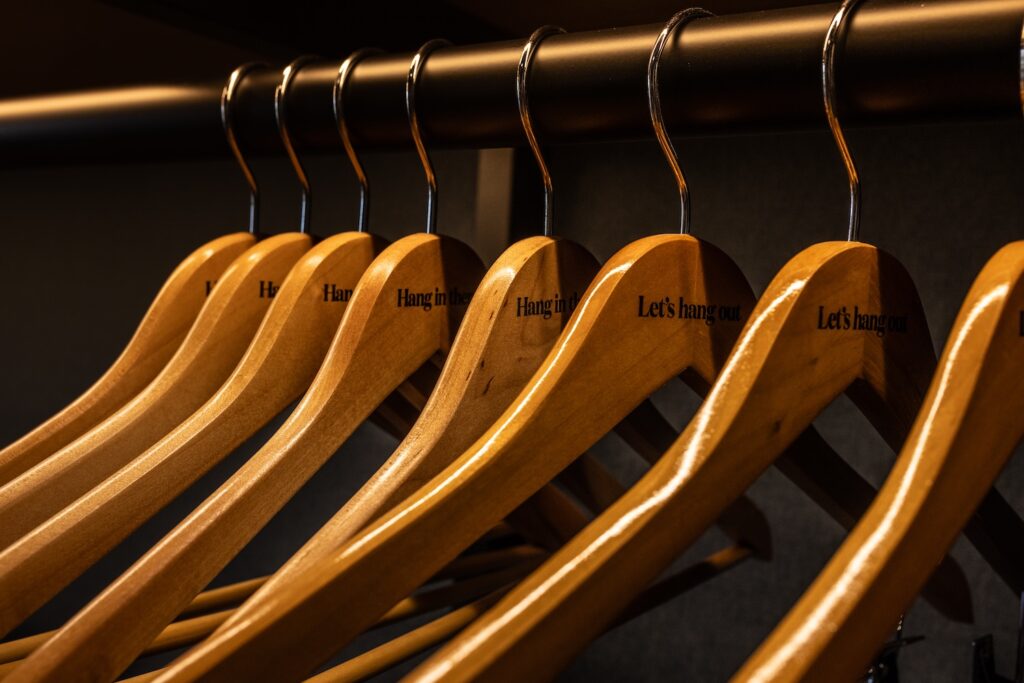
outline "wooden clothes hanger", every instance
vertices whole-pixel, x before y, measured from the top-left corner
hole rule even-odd
[[[1019,382],[1023,371],[1021,315],[1024,310],[1024,242],[1014,242],[998,251],[979,274],[962,306],[924,404],[895,465],[873,505],[801,599],[733,679],[739,681],[849,680],[862,673],[917,593],[937,554],[946,552],[1000,472],[1022,437],[1019,417],[1024,404]]]
[[[220,389],[209,400],[171,432],[121,470],[101,483],[0,555],[0,584],[15,597],[0,622],[0,631],[9,629],[44,603],[294,401],[307,389],[324,357],[356,283],[385,242],[365,232],[347,232],[327,238],[308,251],[287,274],[244,356]],[[285,122],[283,103],[295,73],[308,60],[302,59],[286,67],[277,99],[281,135],[303,186],[302,234],[308,231],[309,182],[292,147]],[[240,82],[237,70],[229,83]]]
[[[79,438],[0,488],[0,550],[7,547],[150,447],[204,403],[218,389],[236,365],[256,331],[281,281],[303,253],[312,245],[308,236],[301,234],[276,235],[250,246],[223,274],[212,289],[189,333],[157,377],[131,400]],[[250,233],[256,233],[258,214],[258,189],[250,170],[238,148],[229,109],[230,98],[242,76],[255,65],[249,65],[233,74],[223,93],[221,112],[226,136],[250,185]]]
[[[112,414],[145,387],[161,370],[180,345],[206,299],[210,284],[216,281],[231,262],[255,242],[253,236],[245,233],[233,233],[208,242],[196,250],[177,266],[165,282],[148,309],[125,348],[105,373],[91,386],[67,406],[38,426],[0,451],[0,486],[8,482],[80,436]]]
[[[796,433],[841,392],[847,391],[892,445],[910,421],[931,362],[923,311],[911,279],[894,258],[856,241],[860,185],[833,112],[834,34],[850,3],[844,3],[828,34],[824,49],[826,103],[831,125],[851,176],[851,242],[817,244],[798,255],[777,275],[758,304],[722,374],[695,418],[666,457],[612,508],[498,604],[412,673],[408,680],[510,680],[550,676],[559,670],[623,607],[636,586],[643,586],[700,535],[722,504],[748,487]],[[922,585],[956,534],[952,531],[947,542],[927,558],[910,557]],[[982,498],[991,480],[976,491],[975,504]],[[800,680],[840,680],[826,675]],[[889,574],[889,580],[900,583],[899,574]],[[905,603],[885,607],[900,610]]]
[[[220,556],[233,557],[392,391],[437,354],[446,352],[483,268],[479,258],[462,242],[435,234],[436,210],[436,183],[419,135],[413,100],[414,88],[408,87],[410,116],[429,182],[427,232],[405,237],[386,248],[371,264],[356,286],[325,360],[311,386],[287,420],[270,440],[178,527],[188,533],[171,533],[127,573],[100,595],[119,590],[132,594],[131,586],[149,573],[138,569],[149,558],[195,539],[203,546],[216,545],[209,562]],[[76,625],[87,622],[90,612],[86,609],[18,668],[10,680],[64,675],[56,671],[76,669],[75,659],[87,653],[80,651],[68,653],[69,658],[56,659]],[[89,675],[98,678],[113,677],[136,656],[133,652],[122,665],[118,660],[123,652],[92,650],[93,655],[103,651],[102,661],[90,661]],[[166,603],[177,603],[180,589],[154,595],[146,610],[161,614]],[[425,57],[441,43],[432,40],[418,52],[410,70],[410,83],[414,86]],[[111,621],[100,625],[96,638],[112,636]],[[188,586],[189,575],[177,574],[182,586]],[[185,602],[205,586],[203,580]],[[167,623],[157,624],[154,635]],[[141,624],[134,618],[132,629]]]
[[[1024,409],[1024,396],[1020,389],[1024,368],[1024,242],[1017,241],[1001,248],[980,271],[961,307],[920,412],[894,466],[872,506],[800,600],[732,679],[738,681],[846,680],[860,675],[916,596],[925,573],[937,554],[947,551],[1005,465],[1023,436],[1020,417]],[[1019,77],[1024,88],[1024,68]]]
[[[425,487],[360,534],[340,552],[316,562],[241,623],[220,630],[176,662],[159,680],[232,679],[257,675],[291,680],[310,670],[376,619],[389,605],[408,592],[473,539],[478,529],[493,523],[553,475],[666,379],[686,371],[692,382],[710,384],[738,332],[739,320],[754,297],[735,265],[714,247],[685,235],[664,235],[643,239],[624,248],[603,267],[552,352],[516,402],[473,447]],[[693,309],[677,309],[680,295]]]

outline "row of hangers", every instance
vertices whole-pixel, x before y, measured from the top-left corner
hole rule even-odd
[[[849,240],[813,244],[786,264],[759,299],[728,255],[689,233],[690,194],[660,111],[658,68],[666,43],[688,22],[711,14],[685,9],[668,21],[651,51],[646,82],[653,128],[680,188],[681,231],[633,241],[601,266],[581,245],[552,236],[552,184],[530,117],[526,83],[540,41],[561,29],[542,27],[526,41],[516,73],[518,109],[545,187],[544,232],[511,245],[488,270],[467,245],[436,232],[436,182],[416,114],[415,96],[423,64],[444,41],[429,41],[412,58],[405,92],[410,126],[428,184],[427,229],[389,244],[368,232],[369,185],[344,121],[344,93],[353,69],[371,51],[358,51],[342,63],[333,93],[338,132],[361,185],[358,229],[314,241],[309,232],[310,185],[287,129],[288,89],[309,57],[288,64],[274,98],[280,134],[303,189],[300,232],[258,236],[258,186],[233,133],[231,103],[251,64],[234,71],[221,98],[225,133],[250,187],[250,231],[217,238],[194,252],[170,275],[123,353],[93,388],[0,454],[0,634],[7,634],[294,401],[286,421],[247,462],[165,537],[56,632],[0,644],[0,678],[6,682],[114,679],[144,652],[198,643],[168,667],[132,680],[297,680],[309,675],[352,639],[380,622],[450,604],[459,608],[313,680],[354,680],[452,637],[407,680],[531,680],[552,676],[615,621],[753,557],[771,557],[771,534],[764,516],[743,493],[773,463],[851,534],[790,613],[734,677],[738,681],[852,680],[863,675],[918,593],[951,619],[970,619],[970,598],[962,569],[945,553],[962,530],[1016,596],[1024,590],[1024,523],[991,486],[1020,436],[1020,344],[1024,343],[1024,243],[1009,244],[991,258],[968,293],[941,358],[937,360],[914,283],[896,258],[859,240],[859,180],[835,113],[837,52],[856,0],[845,0],[827,30],[822,57],[825,112],[850,178]],[[368,418],[402,440],[376,474],[273,576],[204,591],[213,578]],[[891,473],[877,494],[812,428],[812,419],[845,392],[897,454]],[[652,467],[632,489],[625,488],[586,450],[613,429]],[[647,398],[676,376],[705,397],[684,432],[677,434]],[[677,556],[716,523],[733,543],[676,576],[654,582]],[[525,315],[519,301],[548,302],[552,315]]]

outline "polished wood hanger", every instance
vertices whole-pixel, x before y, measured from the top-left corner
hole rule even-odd
[[[193,414],[119,472],[101,481],[91,490],[0,555],[0,583],[19,603],[4,611],[0,631],[6,632],[73,580],[303,394],[318,371],[357,282],[384,245],[384,240],[363,232],[347,232],[323,240],[300,259],[281,282],[260,283],[260,293],[273,286],[273,301],[245,354],[221,388]],[[309,182],[293,149],[281,116],[281,133],[303,187],[302,231],[309,227]],[[299,63],[287,67],[277,102],[282,102]]]
[[[915,597],[937,557],[947,551],[995,480],[1024,434],[1020,418],[1024,407],[1021,385],[1024,368],[1024,242],[1015,242],[1000,249],[978,275],[960,310],[921,411],[893,469],[873,505],[801,599],[735,676],[734,681],[788,681],[851,680],[861,675]]]
[[[461,242],[424,232],[398,240],[382,252],[359,281],[326,358],[310,388],[284,424],[263,447],[172,532],[58,632],[57,636],[26,659],[10,678],[36,680],[40,675],[61,678],[64,665],[81,672],[78,657],[90,659],[87,670],[96,678],[113,678],[139,653],[136,642],[123,651],[69,647],[76,633],[88,633],[92,643],[128,635],[113,625],[128,614],[113,608],[117,620],[98,613],[117,606],[103,599],[108,593],[147,601],[146,615],[162,615],[168,608],[173,614],[192,598],[294,494],[397,386],[435,354],[446,351],[482,267],[477,257]],[[189,548],[203,556],[207,565],[196,567],[196,574],[178,572],[167,553],[190,561]],[[156,572],[178,577],[171,589],[146,592],[146,578]],[[142,648],[171,620],[161,620],[142,639]],[[133,632],[140,619],[154,620],[138,614],[130,619]],[[103,652],[102,662],[90,656]],[[193,578],[204,576],[193,589]],[[439,292],[448,300],[438,304]],[[216,565],[211,576],[206,567]],[[12,609],[4,605],[5,616]]]
[[[248,350],[223,386],[200,408],[149,449],[0,554],[0,584],[18,604],[5,604],[0,629],[6,631],[47,601],[298,398],[309,387],[326,352],[347,304],[332,299],[331,292],[350,292],[379,249],[382,241],[365,233],[352,232],[329,237],[304,255],[284,280]]]
[[[210,288],[232,261],[254,243],[254,236],[243,233],[233,233],[208,242],[188,256],[171,274],[157,294],[127,345],[110,367],[95,383],[63,409],[23,436],[0,451],[0,485],[5,484],[83,434],[116,411],[154,379],[181,344],[205,301]]]
[[[292,233],[272,236],[253,245],[223,273],[181,346],[154,381],[114,414],[75,441],[0,488],[0,548],[6,548],[135,458],[183,421],[215,393],[239,361],[272,301],[271,296],[298,259],[311,247],[308,235]],[[4,619],[12,614],[5,609],[0,609]]]

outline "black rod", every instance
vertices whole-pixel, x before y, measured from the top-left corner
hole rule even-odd
[[[840,115],[847,126],[1020,117],[1018,74],[1024,0],[868,0],[856,11],[839,64]],[[823,37],[836,3],[700,19],[689,24],[665,51],[661,71],[665,117],[673,136],[824,126],[819,64]],[[198,85],[137,87],[0,101],[0,165],[55,162],[187,158],[226,153],[217,110],[222,82]],[[646,60],[660,26],[650,25],[553,36],[538,49],[529,84],[534,122],[543,144],[652,137],[644,91]],[[423,72],[418,101],[425,138],[430,146],[482,148],[524,144],[515,101],[515,70],[522,42],[511,41],[440,49],[431,56]],[[345,103],[354,142],[363,149],[411,147],[403,95],[410,54],[369,56],[353,70]],[[295,79],[290,109],[298,148],[343,153],[331,113],[331,91],[338,64],[326,63],[306,67]],[[240,142],[252,153],[281,152],[273,117],[272,92],[280,71],[255,72],[238,91],[237,123]]]

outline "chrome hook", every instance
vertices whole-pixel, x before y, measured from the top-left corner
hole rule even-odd
[[[276,86],[274,96],[274,104],[275,118],[281,138],[287,154],[293,166],[302,188],[302,197],[299,232],[308,233],[309,229],[311,202],[311,189],[307,174],[293,146],[287,124],[287,96],[295,76],[301,68],[317,58],[310,56],[304,56],[296,59],[284,68],[281,82]]]
[[[250,234],[257,234],[259,227],[259,187],[254,175],[239,146],[234,129],[233,105],[237,89],[245,77],[252,71],[267,66],[261,63],[247,63],[236,68],[231,74],[221,94],[220,109],[222,124],[228,144],[243,173],[250,190],[249,225]]]
[[[543,232],[544,236],[550,236],[552,231],[553,213],[553,187],[550,173],[534,131],[529,108],[527,82],[530,67],[536,50],[542,40],[551,35],[566,33],[565,29],[555,26],[547,25],[539,28],[530,35],[523,47],[516,71],[516,95],[519,114],[524,131],[542,177],[544,192],[544,205]]]
[[[352,72],[359,62],[367,56],[383,52],[377,49],[367,48],[356,51],[343,61],[339,68],[338,74],[333,87],[333,111],[336,124],[346,153],[360,184],[360,194],[357,227],[358,232],[366,232],[368,225],[368,216],[370,196],[368,180],[364,168],[352,143],[344,112],[344,93]]]
[[[835,110],[837,105],[837,97],[835,85],[836,77],[836,56],[839,45],[845,41],[847,25],[859,0],[844,0],[833,17],[825,36],[822,54],[822,84],[826,117],[834,139],[843,161],[848,176],[850,200],[848,236],[849,241],[859,240],[861,192],[859,176]]]
[[[437,211],[437,184],[434,170],[427,151],[422,139],[422,135],[415,104],[416,91],[423,65],[432,52],[441,47],[451,45],[449,41],[442,39],[434,39],[424,44],[415,54],[411,60],[405,88],[406,106],[412,137],[425,172],[428,188],[426,233],[436,233]]]
[[[680,164],[678,154],[668,134],[664,120],[661,103],[659,77],[659,67],[664,49],[669,39],[679,27],[694,19],[715,16],[710,12],[702,8],[688,8],[677,13],[667,22],[656,40],[649,57],[647,72],[647,84],[648,104],[652,125],[659,144],[677,182],[680,201],[680,234],[690,234],[690,196],[688,186]]]

